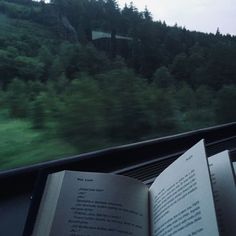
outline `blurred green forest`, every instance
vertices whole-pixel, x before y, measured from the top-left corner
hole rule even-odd
[[[116,145],[125,144],[234,121],[236,120],[236,36],[222,35],[217,28],[215,35],[189,31],[176,25],[172,27],[168,26],[164,22],[154,21],[147,8],[142,13],[131,3],[121,9],[115,0],[52,0],[50,4],[28,0],[0,0],[0,165],[1,169],[11,168],[81,153]],[[104,32],[111,37],[98,38]]]

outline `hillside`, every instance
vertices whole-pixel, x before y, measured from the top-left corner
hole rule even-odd
[[[0,36],[2,53],[9,54],[8,47],[15,48],[20,56],[28,56],[34,63],[38,55],[42,53],[41,49],[46,49],[50,53],[58,56],[59,46],[62,42],[69,42],[73,44],[79,43],[85,45],[91,42],[99,49],[104,51],[113,58],[119,55],[124,58],[126,65],[145,77],[151,78],[154,74],[161,66],[165,66],[172,75],[178,80],[184,81],[193,86],[204,84],[214,88],[220,88],[222,84],[230,84],[234,83],[233,78],[236,74],[236,66],[234,60],[231,59],[236,57],[236,38],[229,35],[223,36],[218,31],[216,35],[193,32],[177,27],[169,27],[160,22],[153,22],[150,14],[147,9],[145,12],[139,12],[132,4],[121,10],[113,0],[105,1],[90,1],[84,0],[79,3],[73,0],[65,1],[59,1],[55,0],[53,4],[46,4],[28,1],[22,2],[25,4],[18,4],[22,1],[10,1],[0,0]],[[117,38],[114,42],[114,39],[92,40],[92,32],[98,31],[113,35]],[[17,74],[4,77],[7,81],[20,76]],[[118,40],[120,35],[134,40]],[[51,75],[44,74],[47,78]],[[224,56],[224,61],[220,60]]]

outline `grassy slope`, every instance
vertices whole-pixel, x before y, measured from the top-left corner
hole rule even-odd
[[[27,121],[7,118],[7,116],[2,113],[0,117],[0,170],[18,167],[44,161],[55,159],[71,155],[77,153],[78,150],[76,150],[71,146],[58,138],[52,136],[46,131],[39,131],[31,129],[31,124]]]
[[[3,12],[2,12],[0,8],[0,38],[5,38],[13,40],[17,40],[18,38],[23,36],[26,35],[32,36],[37,39],[41,42],[47,40],[55,40],[56,38],[55,34],[44,26],[34,22],[17,18],[13,18],[9,17]],[[2,0],[0,0],[0,5],[3,4],[12,5],[16,8],[18,8],[23,11],[27,11],[29,7],[16,4],[12,3],[8,3]]]

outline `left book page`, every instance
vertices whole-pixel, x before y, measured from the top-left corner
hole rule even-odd
[[[132,178],[117,175],[85,172],[63,171],[50,175],[47,181],[44,194],[41,203],[32,236],[92,236],[96,235],[103,236],[111,236],[109,235],[120,236],[130,235],[139,236],[149,236],[148,188],[140,182]]]

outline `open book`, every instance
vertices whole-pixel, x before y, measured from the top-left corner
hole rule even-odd
[[[210,158],[211,177],[204,147],[204,142],[200,141],[174,162],[160,174],[149,188],[140,181],[128,177],[110,174],[68,171],[57,172],[48,176],[32,236],[122,236],[162,236],[227,235],[236,235],[233,223],[236,211],[235,207],[236,200],[235,185],[232,167],[227,151]],[[228,194],[228,188],[231,188],[230,194]]]

